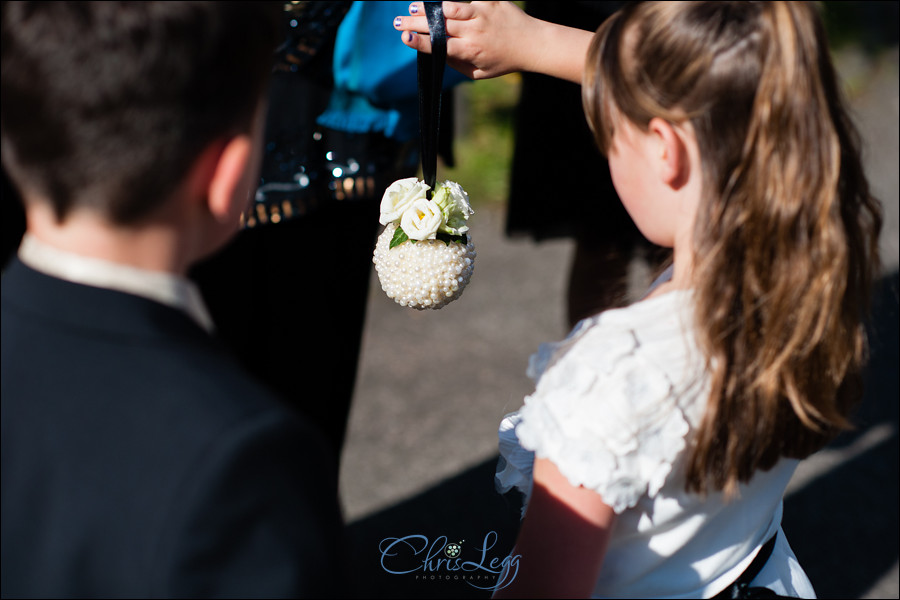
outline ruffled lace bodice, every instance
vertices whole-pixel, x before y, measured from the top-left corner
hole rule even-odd
[[[515,487],[529,495],[533,452],[550,459],[571,482],[597,491],[617,513],[634,506],[642,495],[656,496],[685,447],[688,434],[701,415],[706,390],[702,356],[694,345],[687,292],[674,292],[624,309],[609,311],[581,322],[564,342],[543,344],[529,362],[529,375],[537,380],[536,391],[526,399],[521,411],[505,416],[500,429],[500,447],[503,464],[497,475],[498,491],[505,492]]]

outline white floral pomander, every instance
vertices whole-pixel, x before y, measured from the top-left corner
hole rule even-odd
[[[380,222],[386,227],[378,238],[373,259],[382,287],[387,296],[399,304],[417,309],[440,308],[459,297],[471,278],[476,254],[467,223],[469,216],[473,213],[466,192],[456,182],[446,181],[437,185],[433,198],[429,200],[426,195],[430,187],[414,177],[396,181],[388,187],[382,200]]]

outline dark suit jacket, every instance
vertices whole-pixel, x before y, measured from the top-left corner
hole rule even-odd
[[[336,468],[320,437],[267,391],[245,375],[214,339],[178,310],[134,295],[75,284],[41,274],[14,260],[2,278],[2,591],[3,597],[312,596],[337,593],[342,527],[336,495]]]

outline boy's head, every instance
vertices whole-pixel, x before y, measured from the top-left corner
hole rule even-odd
[[[280,3],[264,2],[2,2],[2,161],[14,182],[23,190],[50,201],[57,221],[62,223],[74,208],[95,210],[114,225],[135,225],[159,208],[181,184],[202,153],[213,143],[250,131],[263,92],[278,39]]]

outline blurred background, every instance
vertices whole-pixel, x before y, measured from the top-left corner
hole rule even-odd
[[[496,430],[503,415],[519,408],[533,384],[524,374],[528,359],[540,343],[565,337],[565,283],[573,246],[569,239],[534,241],[505,235],[505,213],[513,139],[513,118],[522,78],[516,74],[462,85],[456,89],[456,167],[439,166],[437,177],[461,182],[468,192],[476,212],[470,222],[478,256],[472,282],[460,299],[438,311],[421,312],[399,307],[384,295],[373,272],[359,372],[341,474],[342,499],[351,534],[353,586],[359,597],[487,597],[486,580],[471,582],[423,568],[407,575],[388,574],[381,565],[383,540],[417,534],[440,548],[448,542],[461,543],[463,561],[506,556],[515,540],[519,509],[515,499],[495,493],[493,479],[497,459]],[[803,463],[788,491],[783,524],[789,540],[821,598],[899,598],[898,567],[898,338],[898,163],[898,113],[898,2],[822,2],[834,57],[864,143],[864,160],[875,194],[884,204],[885,223],[881,241],[884,268],[869,329],[873,350],[864,401],[857,417],[858,427]],[[490,533],[496,545],[480,553]]]

